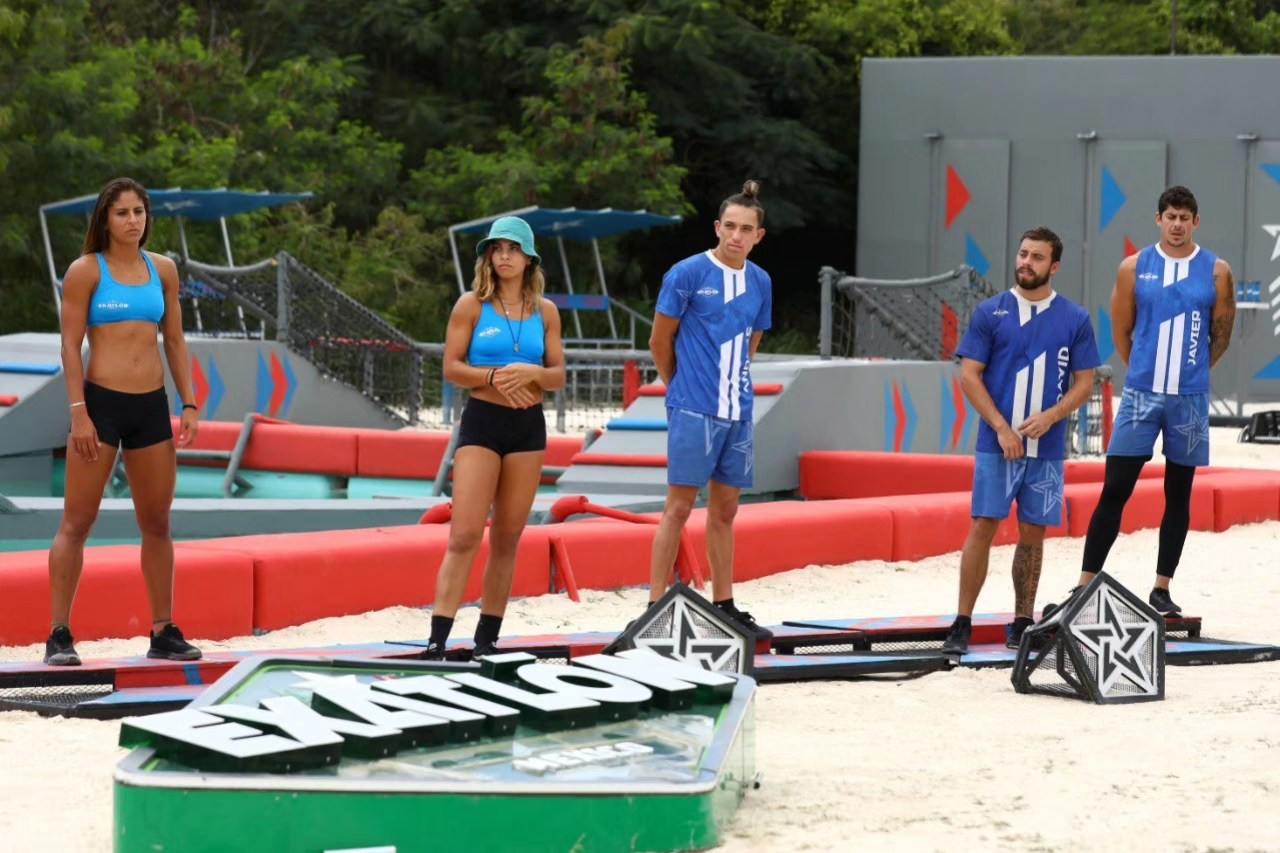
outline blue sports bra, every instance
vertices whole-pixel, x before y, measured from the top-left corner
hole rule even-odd
[[[479,367],[501,367],[518,362],[539,365],[543,363],[545,345],[544,340],[545,332],[541,314],[536,313],[521,320],[505,317],[497,312],[490,300],[482,303],[481,314],[473,330],[468,355],[468,364]]]
[[[160,277],[145,250],[142,255],[150,274],[148,281],[140,285],[127,285],[119,283],[112,277],[107,263],[102,253],[96,253],[100,274],[98,285],[91,296],[87,321],[89,327],[125,321],[138,321],[159,324],[164,316],[165,306],[163,288]]]

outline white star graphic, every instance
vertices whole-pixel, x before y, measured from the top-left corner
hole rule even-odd
[[[1044,503],[1042,513],[1046,515],[1062,502],[1064,483],[1062,476],[1056,467],[1049,466],[1045,477],[1031,486],[1032,490],[1042,496]]]
[[[751,438],[746,438],[737,442],[732,445],[731,450],[742,453],[745,457],[745,473],[750,474],[752,470],[753,460],[753,447]]]
[[[712,449],[714,440],[722,430],[726,428],[723,424],[719,423],[714,419],[708,416],[701,416],[704,427],[704,453],[710,454]],[[689,413],[693,416],[698,417],[695,413]]]
[[[1148,695],[1155,695],[1160,691],[1156,681],[1156,624],[1144,614],[1136,610],[1104,584],[1098,588],[1094,603],[1099,619],[1093,624],[1074,623],[1070,627],[1071,633],[1081,646],[1096,657],[1096,671],[1099,693],[1105,697],[1131,694],[1115,690],[1117,683],[1126,683]],[[1141,619],[1141,622],[1121,622],[1121,613]]]
[[[697,665],[712,671],[740,671],[738,657],[742,651],[742,644],[733,634],[723,628],[715,633],[720,636],[709,636],[708,628],[713,626],[710,619],[687,605],[684,599],[677,597],[672,600],[669,611],[670,636],[645,637],[642,633],[634,638],[636,645]],[[669,621],[660,615],[650,622],[650,626],[658,626]]]
[[[1026,458],[1006,462],[1005,475],[1006,482],[1005,497],[1009,497],[1022,480],[1026,465]]]
[[[1262,225],[1263,230],[1270,236],[1277,240],[1270,259],[1273,261],[1280,258],[1280,223],[1273,225]]]
[[[1155,396],[1126,387],[1122,393],[1122,406],[1126,399],[1130,403],[1131,413],[1131,422],[1135,425],[1146,419],[1157,407],[1159,403]]]
[[[1194,414],[1189,422],[1173,426],[1174,431],[1186,437],[1187,446],[1185,452],[1189,454],[1195,451],[1199,444],[1208,440],[1208,418],[1198,414]]]

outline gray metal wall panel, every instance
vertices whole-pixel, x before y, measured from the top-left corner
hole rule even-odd
[[[1241,281],[1259,281],[1265,290],[1280,274],[1280,260],[1269,257],[1276,241],[1261,226],[1280,223],[1280,152],[1270,140],[1280,139],[1280,57],[1035,57],[896,60],[865,60],[863,67],[861,190],[882,198],[895,192],[885,176],[896,153],[931,134],[940,138],[939,149],[966,140],[1002,136],[1010,142],[1007,242],[998,286],[1007,286],[1007,258],[1021,229],[1043,222],[1065,237],[1064,266],[1055,284],[1062,293],[1083,303],[1098,324],[1100,310],[1107,311],[1114,270],[1123,253],[1123,236],[1111,232],[1131,228],[1136,248],[1155,241],[1154,206],[1160,190],[1169,183],[1184,183],[1197,193],[1203,221],[1197,239],[1231,264]],[[1232,398],[1243,381],[1254,399],[1280,400],[1280,338],[1272,334],[1280,316],[1242,313],[1228,361],[1214,370],[1214,393]],[[916,259],[906,255],[900,234],[920,231],[919,221],[938,216],[942,201],[913,192],[914,206],[859,237],[858,274],[905,278],[922,274]],[[1101,230],[1100,167],[1117,157],[1115,169],[1135,169],[1142,174],[1115,177],[1127,196],[1114,221]],[[1078,136],[1093,134],[1098,166],[1087,168],[1083,162],[1088,145]],[[1144,161],[1143,143],[1166,144],[1167,157]],[[1252,165],[1243,135],[1257,135]],[[1177,108],[1170,108],[1160,95],[1177,91]],[[1274,164],[1275,178],[1261,166]],[[1084,225],[1086,196],[1090,224]]]
[[[948,140],[941,145],[942,166],[935,189],[941,201],[930,210],[936,247],[932,256],[935,260],[932,274],[967,263],[982,276],[998,284],[1005,281],[1007,262],[1009,187],[1009,142],[1005,140]]]
[[[924,276],[937,271],[929,269],[929,219],[921,215],[922,199],[930,198],[930,145],[921,137],[909,140],[897,139],[864,142],[872,148],[861,156],[874,158],[877,168],[860,172],[859,211],[857,241],[860,274],[872,277],[905,277]]]

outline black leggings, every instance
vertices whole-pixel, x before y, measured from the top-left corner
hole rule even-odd
[[[1096,573],[1102,569],[1120,528],[1123,509],[1131,495],[1144,465],[1150,457],[1107,456],[1105,478],[1101,497],[1090,522],[1085,544],[1082,565],[1083,572]],[[1179,563],[1190,522],[1190,504],[1195,468],[1166,461],[1164,483],[1165,509],[1160,528],[1156,574],[1171,579]]]

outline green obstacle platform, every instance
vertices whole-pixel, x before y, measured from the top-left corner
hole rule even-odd
[[[697,850],[714,846],[754,779],[753,722],[754,680],[689,667],[643,651],[587,656],[567,665],[540,663],[526,654],[500,655],[475,664],[265,657],[242,661],[185,709],[124,720],[120,743],[134,748],[115,773],[115,849],[120,853],[178,849],[192,853],[232,850],[331,851],[370,848],[414,852]]]

